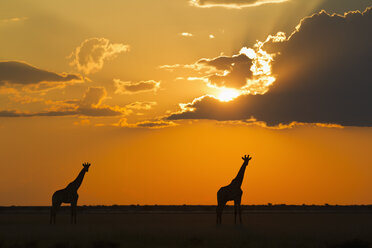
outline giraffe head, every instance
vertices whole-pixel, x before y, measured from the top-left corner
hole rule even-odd
[[[241,158],[244,160],[244,164],[243,162],[244,165],[248,165],[248,162],[253,158],[249,155],[245,155]]]
[[[88,172],[88,170],[91,164],[87,162],[82,164],[86,172]]]

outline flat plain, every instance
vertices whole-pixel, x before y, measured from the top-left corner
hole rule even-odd
[[[212,207],[202,211],[187,210],[175,211],[171,208],[135,211],[123,210],[119,208],[98,209],[80,208],[78,214],[78,222],[75,226],[70,224],[69,208],[63,208],[58,216],[56,225],[50,225],[48,209],[42,206],[40,209],[34,208],[8,208],[0,210],[0,247],[28,247],[32,248],[43,247],[63,248],[68,247],[91,247],[95,248],[106,247],[268,247],[320,247],[331,248],[358,247],[362,248],[369,247],[372,242],[372,211],[368,210],[342,211],[334,211],[262,210],[245,210],[243,214],[243,225],[234,225],[233,221],[234,217],[230,207],[223,217],[223,224],[218,227],[215,223],[215,215]]]

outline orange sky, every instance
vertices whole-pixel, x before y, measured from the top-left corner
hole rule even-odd
[[[44,0],[5,0],[0,3],[0,167],[0,205],[49,205],[53,192],[64,187],[77,176],[85,160],[92,164],[79,191],[79,204],[216,204],[217,189],[230,183],[242,164],[241,155],[253,155],[243,182],[243,204],[372,204],[372,159],[370,155],[372,144],[370,85],[368,75],[371,36],[362,31],[370,25],[370,1],[295,0],[263,4],[261,0],[247,0],[227,2],[178,0],[154,1],[79,1],[67,0],[62,3]],[[349,30],[342,27],[349,22]]]
[[[3,151],[2,160],[3,175],[1,179],[1,205],[48,205],[52,193],[56,190],[64,187],[77,176],[83,161],[90,161],[92,165],[79,191],[81,204],[215,204],[217,191],[220,186],[227,185],[237,173],[242,163],[240,156],[245,153],[250,153],[253,157],[247,170],[242,188],[244,192],[243,204],[285,203],[290,204],[369,204],[371,200],[370,190],[371,176],[371,157],[369,153],[372,135],[370,128],[343,128],[298,127],[282,130],[273,130],[255,126],[220,124],[208,121],[161,129],[138,129],[134,130],[110,128],[78,127],[60,128],[55,124],[68,125],[69,119],[60,118],[50,127],[50,121],[45,119],[34,125],[35,120],[12,120],[9,125],[2,128],[1,146]],[[10,128],[17,131],[17,136],[12,133],[3,131]]]

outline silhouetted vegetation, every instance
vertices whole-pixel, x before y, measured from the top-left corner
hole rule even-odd
[[[190,212],[195,213],[215,213],[216,205],[113,205],[109,206],[103,205],[84,205],[77,207],[79,213],[140,213],[153,212],[158,213],[162,212],[169,213],[186,213]],[[296,212],[315,213],[372,213],[372,205],[304,205],[269,204],[267,205],[241,205],[245,213],[257,213],[261,212],[265,213],[272,212],[289,212],[298,213]],[[0,206],[0,213],[20,213],[24,214],[29,213],[44,213],[50,211],[50,207],[44,206]],[[62,213],[70,212],[70,206],[61,206],[59,211]],[[226,211],[231,213],[234,207],[230,205],[226,207]]]

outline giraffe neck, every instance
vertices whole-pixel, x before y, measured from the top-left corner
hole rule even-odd
[[[68,187],[69,189],[77,191],[81,185],[82,182],[85,174],[86,172],[85,168],[83,168],[80,172],[76,179],[68,185]]]
[[[235,185],[239,186],[240,187],[243,181],[245,170],[247,165],[243,164],[240,169],[237,175],[234,179],[233,181]]]

